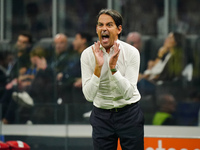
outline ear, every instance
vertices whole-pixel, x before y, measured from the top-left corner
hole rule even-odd
[[[96,26],[96,34],[97,32],[97,24]]]
[[[122,25],[119,25],[118,28],[118,33],[119,35],[122,31]]]

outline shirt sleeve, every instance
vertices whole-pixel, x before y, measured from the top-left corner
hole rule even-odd
[[[123,77],[119,70],[112,76],[112,80],[117,84],[119,90],[123,96],[124,99],[127,100],[131,99],[134,95],[139,93],[137,87],[138,78],[139,72],[140,58],[139,51],[138,53],[137,49],[133,49],[133,53],[130,54],[132,55],[128,55],[127,62],[127,66],[125,71],[125,75],[124,73]]]
[[[100,78],[99,78],[95,75],[94,74],[94,68],[92,63],[95,58],[90,55],[90,53],[88,51],[84,50],[81,56],[81,66],[82,82],[82,90],[84,95],[86,99],[87,100],[91,102],[93,101],[96,95],[98,90],[99,90]]]

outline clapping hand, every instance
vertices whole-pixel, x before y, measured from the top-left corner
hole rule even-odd
[[[94,73],[97,77],[100,77],[101,71],[101,69],[104,63],[103,52],[104,51],[100,50],[100,41],[97,42],[95,42],[93,47],[92,45],[92,49],[95,57],[96,64],[95,68]]]
[[[109,63],[110,69],[114,69],[117,63],[117,61],[119,56],[120,50],[119,45],[115,40],[114,45],[114,52],[110,59]]]
[[[103,65],[104,61],[103,55],[103,51],[101,50],[100,49],[100,41],[97,42],[95,42],[93,47],[92,45],[92,49],[95,57],[96,62],[96,66],[100,67],[100,69]]]

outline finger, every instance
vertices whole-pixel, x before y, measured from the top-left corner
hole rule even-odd
[[[94,50],[94,46],[92,46],[92,50],[94,54],[95,53]]]
[[[94,51],[96,48],[97,42],[94,42]]]
[[[98,42],[95,42],[95,51],[98,52],[99,50],[100,45],[100,41],[96,41]]]
[[[119,50],[119,45],[116,41],[114,44],[114,48],[115,52],[118,52]]]
[[[97,48],[99,51],[100,45],[100,41],[97,41]]]
[[[119,43],[117,43],[116,45],[118,52],[119,50]]]
[[[94,42],[94,45],[92,47],[93,52],[96,52],[97,42]]]
[[[119,46],[120,45],[116,43],[114,46],[114,49],[115,55],[118,55],[120,51]]]

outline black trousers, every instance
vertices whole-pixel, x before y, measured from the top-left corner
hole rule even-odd
[[[122,149],[123,150],[144,150],[144,119],[143,114],[140,108],[138,103],[135,103],[130,105],[126,106],[122,109],[118,110],[117,112],[98,108],[94,106],[90,117],[90,121],[93,130],[92,135],[93,140],[94,150],[116,150],[117,148],[118,138],[120,138],[120,142]]]

